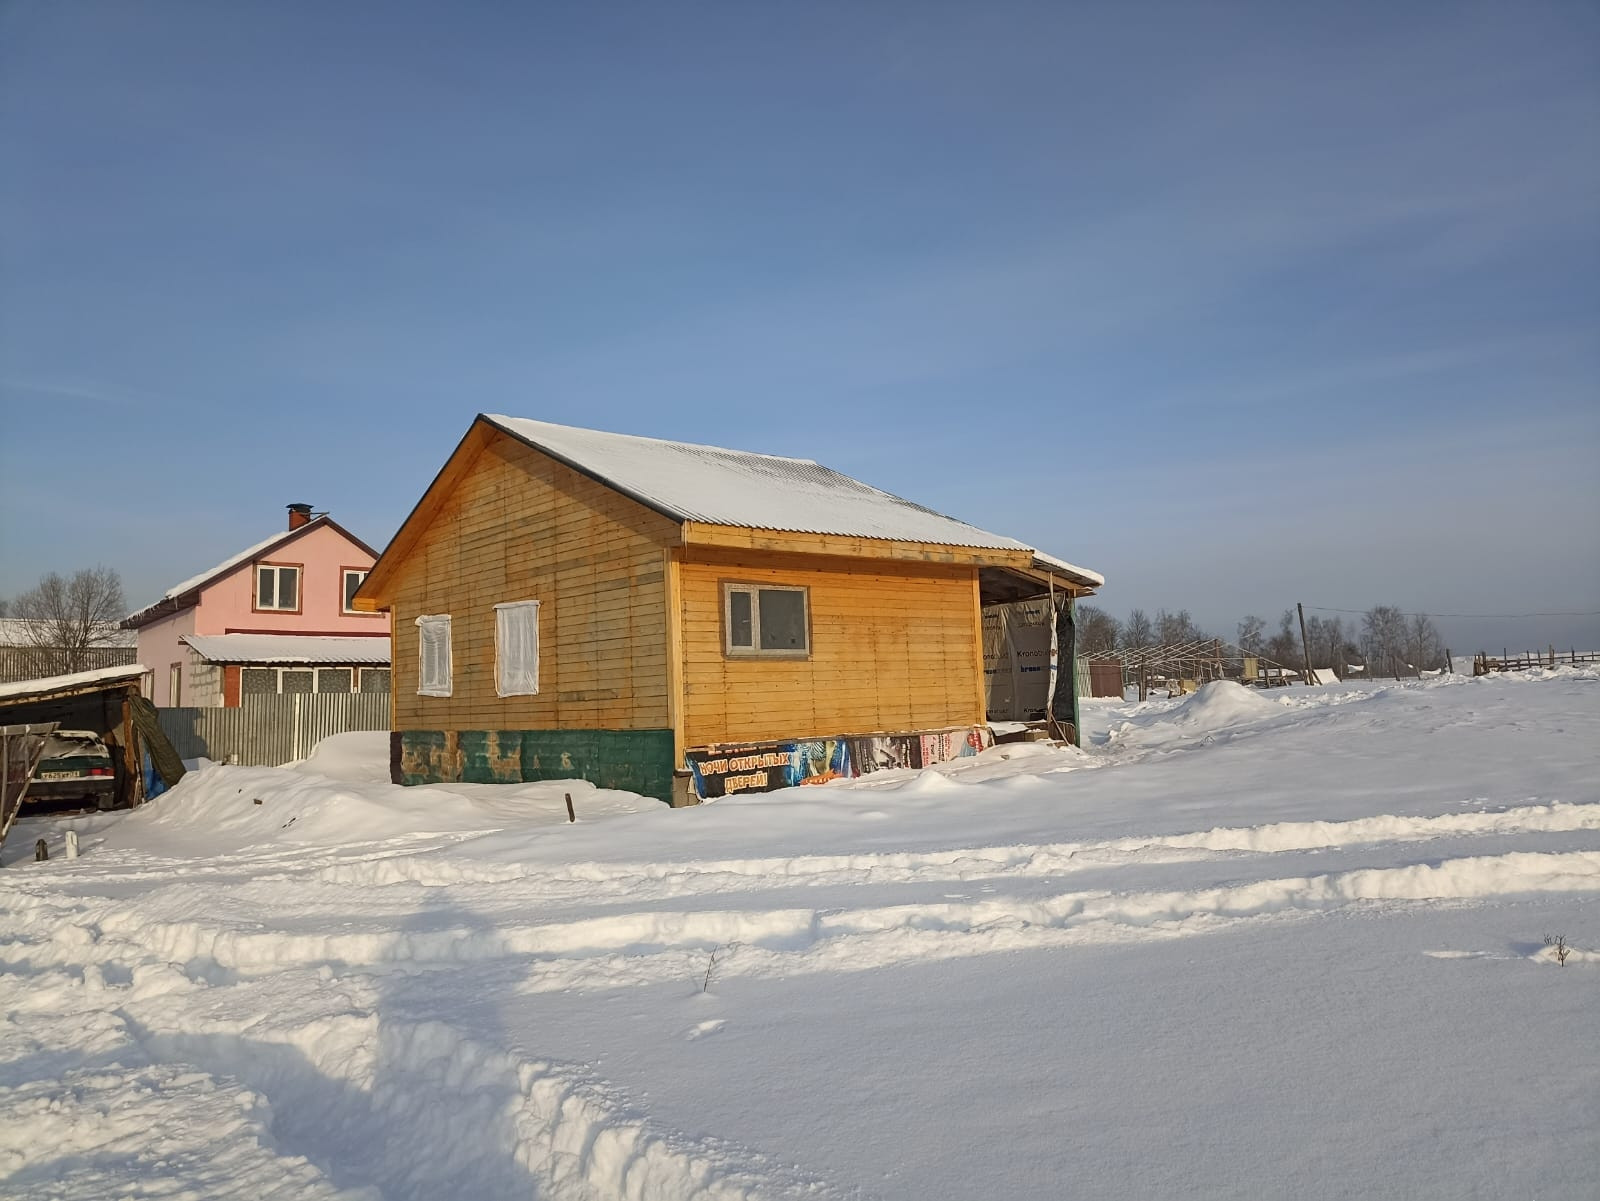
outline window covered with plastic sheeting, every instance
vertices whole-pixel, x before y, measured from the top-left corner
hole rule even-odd
[[[419,670],[418,695],[448,697],[452,694],[451,615],[421,615],[415,620],[419,631]]]
[[[538,693],[539,646],[538,627],[539,602],[534,600],[496,604],[496,688],[499,696],[533,695]]]

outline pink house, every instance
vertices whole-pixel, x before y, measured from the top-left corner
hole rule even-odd
[[[159,600],[124,619],[123,627],[136,630],[138,660],[154,672],[149,695],[157,706],[238,706],[243,695],[302,692],[389,692],[390,645],[387,614],[356,613],[349,605],[378,553],[324,514],[313,515],[310,504],[291,504],[287,528],[246,549],[214,567],[173,587]]]

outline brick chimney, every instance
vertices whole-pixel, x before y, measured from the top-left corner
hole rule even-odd
[[[292,503],[287,506],[288,512],[288,530],[295,530],[309,523],[311,519],[312,505],[304,503]]]

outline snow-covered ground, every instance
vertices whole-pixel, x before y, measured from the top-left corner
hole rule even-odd
[[[1600,672],[1555,672],[1252,693],[1224,684],[1180,700],[1090,705],[1086,751],[1007,746],[924,773],[897,773],[678,810],[581,785],[399,789],[383,783],[386,736],[346,735],[291,769],[208,767],[138,813],[19,824],[0,869],[0,1196],[24,1198],[735,1198],[1596,1197],[1600,1150]],[[1543,937],[1559,933],[1575,948],[1561,967]],[[59,858],[66,829],[80,831],[82,858]],[[30,861],[39,836],[57,857]]]

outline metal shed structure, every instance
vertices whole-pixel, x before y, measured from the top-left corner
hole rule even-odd
[[[144,769],[146,756],[162,782],[170,788],[184,774],[184,766],[157,722],[155,710],[141,694],[141,681],[147,671],[142,665],[135,664],[0,685],[0,726],[41,726],[53,724],[62,729],[90,731],[100,736],[111,751],[116,774],[116,803],[120,806],[138,806],[146,796]]]

